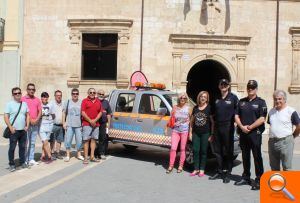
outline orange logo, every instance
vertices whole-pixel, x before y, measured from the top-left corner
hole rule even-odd
[[[300,194],[298,189],[300,185],[300,171],[269,171],[265,173],[264,173],[262,177],[261,176],[260,187],[260,202],[263,203],[268,203],[272,202],[276,203],[278,202],[282,203],[289,202],[300,202]]]

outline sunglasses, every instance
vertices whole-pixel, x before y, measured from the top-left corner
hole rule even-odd
[[[89,94],[96,94],[96,92],[89,92]]]
[[[14,93],[12,94],[14,95],[21,95],[21,92],[16,92]]]
[[[36,91],[36,89],[32,88],[34,89],[30,88],[32,89],[26,89],[29,91]]]
[[[72,95],[79,95],[79,93],[72,93]]]
[[[104,94],[96,93],[100,96],[104,96]]]
[[[183,100],[187,100],[187,98],[186,97],[182,97],[179,99]]]

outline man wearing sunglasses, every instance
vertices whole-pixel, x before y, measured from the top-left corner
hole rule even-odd
[[[265,100],[257,96],[257,89],[258,85],[255,80],[249,80],[247,87],[247,92],[248,96],[244,98],[239,101],[235,117],[235,120],[238,127],[238,131],[240,135],[240,144],[242,152],[243,168],[242,180],[235,182],[235,185],[242,185],[251,184],[250,174],[251,160],[251,150],[253,155],[255,166],[256,179],[251,189],[254,190],[260,190],[260,179],[264,172],[262,154],[261,155],[262,134],[265,129],[265,125],[264,125],[267,113],[267,106]]]
[[[14,159],[15,150],[17,143],[19,147],[19,154],[20,164],[22,168],[26,168],[27,166],[25,162],[25,157],[26,145],[27,137],[26,132],[29,126],[29,110],[27,104],[21,101],[22,94],[20,87],[14,87],[12,91],[13,100],[7,103],[4,113],[4,119],[6,124],[11,132],[11,136],[9,138],[10,143],[9,148],[8,154],[9,158],[9,170],[12,172],[16,170]],[[14,122],[13,124],[13,120],[15,120]]]
[[[99,132],[98,128],[100,125],[98,121],[101,118],[102,114],[102,108],[100,100],[96,97],[96,90],[93,88],[89,88],[88,91],[88,97],[83,100],[82,103],[81,107],[82,121],[83,131],[84,153],[84,159],[83,164],[88,164],[88,155],[89,147],[91,148],[90,159],[91,162],[99,162],[100,160],[96,158],[95,159],[94,153],[96,145],[96,140],[98,140],[99,136]]]
[[[98,139],[99,145],[98,149],[99,157],[99,158],[105,160],[106,158],[105,154],[107,153],[108,140],[107,133],[107,129],[109,128],[112,111],[108,101],[105,98],[105,94],[104,90],[99,90],[97,93],[98,97],[101,102],[102,108],[103,109],[101,118],[99,120],[100,125],[99,128],[99,141]]]
[[[22,102],[26,103],[29,109],[30,125],[28,131],[28,149],[27,158],[28,164],[32,166],[34,165],[38,165],[39,163],[34,160],[35,146],[36,138],[38,134],[41,115],[42,114],[41,101],[39,98],[35,97],[35,90],[36,92],[35,86],[32,82],[27,85],[27,95],[23,97],[22,98]]]

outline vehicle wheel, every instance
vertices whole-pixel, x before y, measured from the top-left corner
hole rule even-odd
[[[190,141],[189,140],[186,146],[186,158],[185,163],[186,163],[188,167],[193,165],[194,161],[193,163],[193,153],[192,142]]]
[[[124,147],[128,150],[133,151],[137,149],[139,147],[136,146],[123,144]]]

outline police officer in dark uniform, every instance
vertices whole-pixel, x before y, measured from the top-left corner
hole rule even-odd
[[[257,89],[258,85],[255,80],[249,80],[247,86],[247,90],[248,96],[240,100],[238,106],[237,111],[235,116],[235,120],[237,124],[240,135],[240,144],[242,152],[243,167],[244,171],[242,175],[242,179],[234,184],[237,185],[243,185],[247,184],[251,185],[251,181],[250,176],[251,176],[250,169],[251,164],[250,159],[250,152],[252,151],[253,156],[254,160],[256,177],[255,181],[252,186],[252,190],[260,190],[260,179],[264,172],[262,154],[261,155],[262,134],[265,129],[264,125],[267,112],[267,108],[265,100],[257,96]]]
[[[237,107],[239,101],[236,95],[230,92],[230,85],[228,79],[221,79],[219,82],[219,87],[221,95],[220,95],[215,102],[215,108],[214,117],[216,126],[214,140],[212,150],[217,160],[218,166],[217,173],[213,176],[208,179],[213,180],[223,177],[223,183],[229,183],[230,181],[228,175],[232,172],[233,158],[233,154],[234,132],[234,120],[235,114]]]

